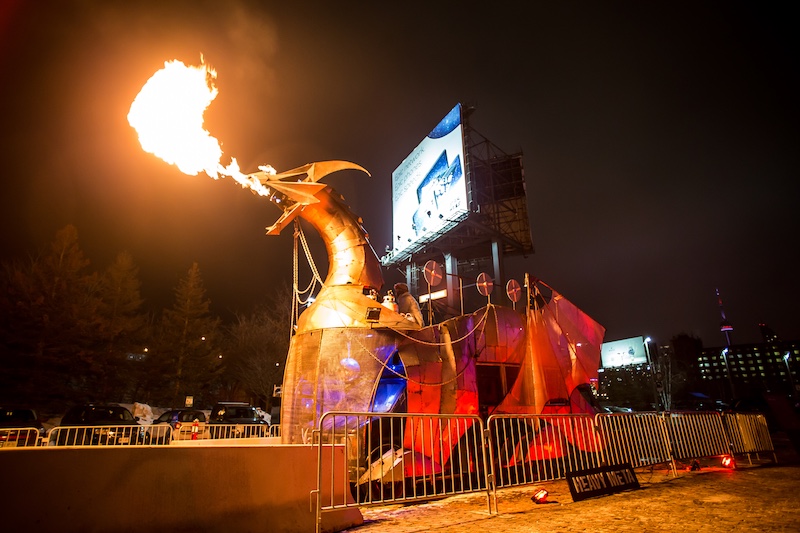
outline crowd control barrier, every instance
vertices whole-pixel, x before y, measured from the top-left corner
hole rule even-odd
[[[672,459],[677,460],[726,455],[731,454],[730,440],[726,437],[721,415],[716,412],[666,412],[662,414],[664,420],[670,444]]]
[[[733,453],[746,455],[751,465],[752,463],[751,454],[755,454],[758,459],[760,452],[771,453],[774,462],[778,462],[764,415],[755,413],[722,413],[723,421],[727,435],[729,436]]]
[[[484,442],[484,425],[479,416],[462,415],[395,414],[329,412],[323,415],[313,437],[313,442],[318,448],[318,480],[312,503],[316,505],[318,532],[323,513],[347,507],[428,500],[459,494],[487,491],[487,505],[490,505],[489,481],[486,475],[487,447]],[[336,472],[334,461],[323,457],[323,452],[332,454],[338,449],[344,451],[346,475]],[[333,464],[329,479],[323,479],[321,465]],[[347,483],[346,487],[334,487],[337,479],[339,483]],[[352,494],[352,499],[343,498],[341,494]]]
[[[269,436],[269,426],[262,424],[207,424],[205,429],[208,431],[208,438],[213,439],[227,439],[250,438],[261,438]]]
[[[9,428],[0,430],[0,448],[23,447],[35,446],[39,445],[39,432],[37,428]]]
[[[588,415],[553,414],[549,415],[491,415],[487,422],[490,439],[491,474],[495,488],[508,487],[564,478],[569,471],[595,468],[602,465],[604,444],[598,436],[592,417]]]
[[[35,446],[148,446],[169,445],[175,441],[220,439],[240,439],[274,437],[280,437],[280,425],[267,426],[262,424],[200,424],[195,428],[188,424],[176,431],[168,424],[151,425],[68,426],[59,426],[51,429],[41,440],[35,428],[13,428],[0,430],[0,447]]]
[[[476,416],[331,412],[323,415],[312,439],[318,450],[318,463],[322,464],[322,451],[338,449],[346,456],[346,474],[323,479],[320,468],[314,499],[319,524],[320,513],[348,506],[407,502],[486,490],[488,509],[492,513],[492,494],[496,505],[496,489],[567,478],[568,473],[607,465],[628,464],[635,469],[667,463],[676,477],[676,461],[728,455],[770,452],[776,458],[764,416],[755,414],[722,414],[715,412],[613,413],[605,414],[491,415],[485,424]],[[319,498],[322,487],[330,494],[351,491],[352,501]],[[349,487],[332,487],[336,479]]]
[[[662,415],[652,412],[642,413],[600,413],[595,416],[595,423],[605,444],[604,448],[607,464],[630,464],[634,469],[669,462],[675,475],[675,464],[670,452],[669,440]]]
[[[61,426],[53,428],[48,432],[47,445],[52,446],[133,446],[157,443],[161,440],[166,440],[171,430],[170,426],[145,426],[137,424],[133,425],[81,426]]]

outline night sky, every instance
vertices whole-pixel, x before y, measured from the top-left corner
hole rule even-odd
[[[566,296],[607,328],[606,340],[649,334],[661,345],[680,332],[699,336],[707,347],[723,344],[715,288],[721,291],[735,342],[760,342],[758,322],[766,322],[784,339],[800,339],[798,225],[800,149],[797,17],[790,7],[737,2],[276,2],[264,1],[120,2],[108,1],[34,2],[0,1],[0,115],[2,119],[1,260],[24,256],[51,241],[56,231],[70,222],[78,228],[81,246],[96,269],[104,269],[119,251],[129,250],[140,268],[143,296],[155,309],[172,302],[172,290],[194,261],[199,263],[214,311],[221,315],[248,310],[291,275],[291,232],[268,238],[263,231],[281,214],[275,207],[228,180],[185,175],[141,149],[126,113],[143,84],[169,59],[199,65],[201,55],[217,70],[219,95],[206,113],[206,128],[221,141],[226,157],[237,157],[245,173],[267,163],[282,171],[313,161],[342,158],[365,166],[373,177],[346,171],[328,179],[362,218],[379,255],[391,239],[391,173],[456,102],[477,106],[470,124],[507,152],[523,151],[535,255],[512,261],[509,274],[530,272]]]

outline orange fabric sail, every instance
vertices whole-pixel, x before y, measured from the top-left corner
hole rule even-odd
[[[571,412],[584,412],[589,406],[575,399],[573,394],[578,386],[596,380],[600,357],[600,349],[606,329],[557,292],[552,291],[551,300],[539,309],[532,308],[527,311],[527,333],[524,358],[519,376],[509,393],[497,408],[495,413],[544,413],[549,404],[569,402]]]

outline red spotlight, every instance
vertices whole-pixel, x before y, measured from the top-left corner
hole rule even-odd
[[[549,492],[544,489],[538,489],[534,494],[531,499],[537,504],[547,503],[547,499]]]
[[[722,466],[726,468],[735,469],[736,465],[735,463],[735,459],[731,456],[725,455],[727,456],[723,456],[721,462],[722,462]]]

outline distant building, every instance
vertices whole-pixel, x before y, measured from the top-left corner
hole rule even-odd
[[[727,397],[743,397],[767,392],[778,393],[786,393],[796,390],[798,375],[800,368],[800,341],[776,341],[754,344],[743,344],[719,347],[704,348],[698,359],[698,367],[701,379],[713,389],[721,390]],[[766,338],[776,338],[773,333]]]
[[[654,410],[654,400],[652,378],[649,365],[645,364],[635,364],[637,365],[616,366],[598,369],[598,398],[603,405],[612,405],[640,410]]]

